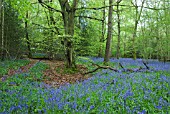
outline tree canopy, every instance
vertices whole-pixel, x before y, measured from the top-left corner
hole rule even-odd
[[[38,54],[42,54],[51,59],[62,59],[66,61],[66,67],[75,67],[75,60],[77,56],[98,56],[107,58],[109,60],[110,57],[125,58],[123,57],[133,58],[158,59],[166,61],[170,59],[170,35],[169,37],[170,29],[170,2],[166,0],[153,0],[155,1],[147,0],[118,0],[114,1],[104,0],[97,1],[91,0],[24,0],[20,1],[16,0],[2,0],[0,3],[0,35],[0,43],[1,59],[8,58],[17,58],[26,53],[29,57],[33,57]],[[113,40],[107,40],[110,36]],[[105,52],[111,54],[106,56]],[[109,43],[111,47],[108,47]]]

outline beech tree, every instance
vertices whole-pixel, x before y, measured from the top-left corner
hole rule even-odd
[[[117,25],[118,37],[117,35],[118,40],[117,47],[117,51],[116,56],[118,60],[120,56],[120,37],[121,39],[120,32],[121,34],[120,25],[120,13],[119,4],[120,4],[122,0],[119,0],[115,3],[117,3],[117,8],[116,12],[117,16]]]
[[[134,1],[136,2],[133,2],[133,0],[131,2],[135,8],[135,24],[133,33],[132,40],[133,44],[132,42],[133,47],[132,45],[133,49],[133,58],[136,59],[137,58],[136,51],[136,40],[135,42],[138,27],[138,24],[142,13],[144,2],[145,4],[145,0],[140,1],[142,2],[142,7],[141,5],[140,9],[138,9],[138,5],[137,0]]]
[[[108,28],[107,37],[106,46],[105,53],[104,62],[108,62],[110,57],[111,49],[112,34],[112,18],[113,8],[112,3],[113,5],[113,0],[109,0],[109,9],[108,22]]]
[[[28,22],[29,16],[28,11],[26,11],[26,15],[25,18],[26,16],[25,27],[25,34],[27,45],[28,53],[28,57],[31,58],[32,56],[31,49],[31,45],[29,37],[28,28]]]
[[[61,13],[62,15],[64,25],[64,29],[63,42],[65,49],[66,65],[69,68],[75,67],[75,60],[74,60],[75,58],[73,54],[73,42],[72,42],[74,34],[74,21],[76,9],[78,5],[78,0],[73,0],[73,2],[72,3],[67,0],[59,0],[60,5],[61,9],[62,10],[58,10],[54,9],[48,5],[43,2],[42,0],[38,0],[40,4],[41,4],[49,9],[54,10],[57,12]]]

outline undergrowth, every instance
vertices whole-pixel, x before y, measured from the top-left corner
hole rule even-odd
[[[112,113],[121,114],[144,114],[151,113],[157,114],[161,113],[164,114],[168,114],[170,109],[169,107],[170,95],[169,91],[170,91],[169,85],[170,79],[170,73],[167,71],[160,71],[160,70],[152,72],[116,73],[109,70],[101,70],[98,72],[94,73],[93,77],[90,78],[82,82],[78,82],[74,84],[70,84],[57,88],[53,88],[45,84],[41,83],[42,71],[46,69],[48,66],[40,62],[31,68],[30,71],[31,72],[20,74],[13,76],[4,82],[0,82],[0,112],[5,113],[56,113],[60,114],[67,113],[85,114],[90,113],[97,113],[101,114],[105,113],[108,114]],[[82,60],[78,63],[87,65],[90,70],[90,62],[86,62]],[[115,62],[112,64],[116,65],[117,63]],[[37,79],[41,79],[38,82]]]

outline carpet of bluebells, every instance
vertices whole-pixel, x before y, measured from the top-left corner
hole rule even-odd
[[[120,72],[114,72],[110,70],[99,70],[98,72],[94,73],[92,77],[84,81],[81,81],[74,84],[68,84],[64,86],[57,88],[53,88],[41,82],[42,72],[44,70],[48,67],[46,64],[40,62],[36,64],[26,73],[16,74],[5,81],[0,81],[0,114],[20,113],[23,114],[29,113],[48,114],[52,113],[59,114],[69,114],[73,113],[78,114],[86,114],[90,113],[105,114],[149,114],[168,114],[170,110],[170,63],[165,63],[159,62],[155,60],[148,60],[148,65],[152,70],[145,70],[142,72],[122,72],[118,65],[119,61],[126,68],[132,68],[145,67],[142,63],[142,59],[132,60],[134,59],[122,59],[116,60],[118,59],[111,59],[110,62],[112,67],[120,69]],[[78,63],[84,64],[93,67],[90,64],[88,59],[79,59]],[[103,60],[103,58],[88,58],[92,61],[96,63],[101,63]],[[35,78],[40,80],[36,81],[35,82]]]

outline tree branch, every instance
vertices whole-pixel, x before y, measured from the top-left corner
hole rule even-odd
[[[99,21],[103,21],[103,19],[99,19],[94,17],[84,16],[74,16],[77,17],[86,18],[95,20]]]
[[[48,28],[39,24],[35,23],[31,23],[36,26],[40,27],[42,27],[37,29],[47,29],[45,30],[55,29],[55,27]],[[56,31],[52,30],[54,33],[58,34]]]
[[[95,72],[100,69],[109,69],[115,72],[119,72],[120,71],[116,69],[109,66],[101,66],[92,62],[91,61],[92,65],[97,66],[97,68],[91,71],[84,73],[83,75],[89,74]]]
[[[142,62],[148,70],[150,69],[146,62],[142,61]]]
[[[149,70],[150,70],[149,66],[147,66],[147,63],[143,61],[143,65],[144,64],[146,68],[138,67],[140,68],[132,69],[125,69],[121,63],[119,63],[120,67],[124,70],[119,70],[115,68],[113,68],[109,66],[101,66],[92,62],[91,62],[93,66],[97,66],[98,67],[93,70],[85,73],[83,75],[89,74],[95,72],[100,69],[108,69],[115,72],[131,72],[129,73],[136,72],[143,72]]]
[[[84,10],[82,9],[91,10],[99,10],[110,7],[111,6],[118,6],[117,4],[113,4],[113,5],[104,6],[100,7],[96,8],[98,7],[90,7],[92,8],[84,7],[76,8],[76,10]],[[119,6],[125,7],[142,7],[147,9],[156,10],[165,10],[170,8],[156,8],[146,7],[134,5],[126,5],[122,4],[121,6],[119,3]],[[114,9],[114,11],[115,11],[115,10]]]
[[[44,8],[49,9],[56,12],[62,13],[62,11],[56,9],[43,2],[41,1],[43,0],[38,0],[38,2],[43,6],[41,7],[46,7]]]

